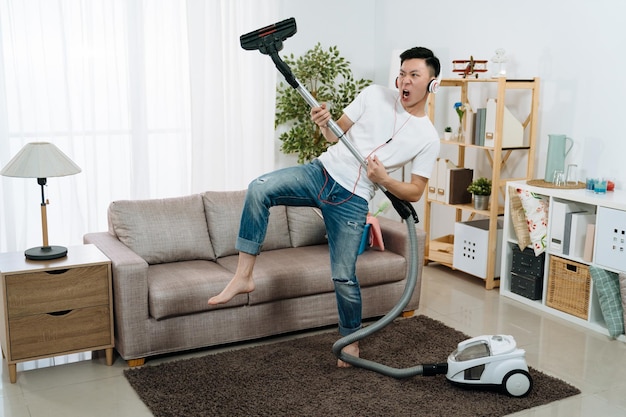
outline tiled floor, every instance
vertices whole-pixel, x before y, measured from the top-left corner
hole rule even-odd
[[[504,333],[514,335],[519,345],[526,349],[528,365],[580,387],[582,394],[565,400],[515,414],[515,416],[535,416],[566,417],[587,416],[602,417],[626,415],[626,344],[530,309],[515,301],[500,297],[497,290],[486,291],[479,279],[435,265],[424,268],[420,313],[439,320],[469,335]],[[86,361],[33,370],[19,371],[17,383],[10,385],[6,363],[2,364],[0,374],[0,415],[18,417],[150,416],[149,412],[127,383],[122,373],[126,366],[124,361],[118,358],[112,367],[107,367],[102,356]],[[149,361],[154,364],[170,358]]]

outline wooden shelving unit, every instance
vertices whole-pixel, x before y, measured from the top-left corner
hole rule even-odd
[[[431,213],[434,205],[443,205],[455,208],[454,222],[462,221],[463,213],[469,213],[469,220],[473,219],[477,214],[489,217],[489,232],[487,254],[487,270],[485,280],[485,289],[492,289],[499,286],[499,279],[495,279],[498,217],[504,213],[504,194],[506,181],[531,179],[534,171],[534,166],[539,99],[539,91],[540,81],[538,77],[531,79],[518,80],[502,78],[491,78],[479,79],[473,78],[441,79],[441,90],[455,86],[459,91],[458,101],[468,104],[470,88],[493,88],[494,84],[496,89],[496,113],[494,147],[480,146],[452,141],[442,140],[442,147],[451,146],[456,148],[457,159],[456,165],[460,167],[466,167],[466,150],[474,148],[482,151],[491,168],[492,191],[489,210],[475,210],[471,204],[453,205],[430,199],[426,195],[424,221],[427,236],[425,251],[425,262],[438,261],[454,269],[454,264],[441,262],[437,254],[430,252],[431,244],[434,240],[431,236]],[[507,93],[514,90],[526,90],[530,96],[530,106],[528,116],[522,122],[525,135],[524,146],[512,148],[502,148],[503,140],[502,136]],[[524,152],[526,156],[526,165],[525,174],[518,178],[502,178],[501,173],[502,169],[514,152]],[[430,119],[435,123],[435,115],[438,105],[436,95],[431,93],[428,109]],[[453,107],[453,103],[447,100],[442,105]],[[466,116],[464,123],[468,122]]]

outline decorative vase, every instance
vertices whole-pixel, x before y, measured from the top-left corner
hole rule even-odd
[[[488,210],[489,202],[489,195],[474,195],[474,208],[478,210]]]
[[[459,124],[456,137],[456,141],[459,142],[464,142],[464,133],[463,129],[462,120],[460,120],[460,124]]]

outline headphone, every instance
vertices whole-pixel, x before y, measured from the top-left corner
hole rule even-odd
[[[430,93],[436,93],[438,90],[440,85],[440,81],[438,78],[434,78],[428,83],[427,90]],[[398,83],[398,77],[396,77],[395,84],[396,88],[399,88]]]

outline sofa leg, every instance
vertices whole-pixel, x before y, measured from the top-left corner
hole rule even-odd
[[[401,313],[401,317],[406,318],[413,317],[415,312],[415,310],[407,310],[409,311],[404,311]]]
[[[144,365],[145,363],[145,358],[138,358],[136,359],[132,359],[127,361],[128,366],[131,367],[139,367]]]

